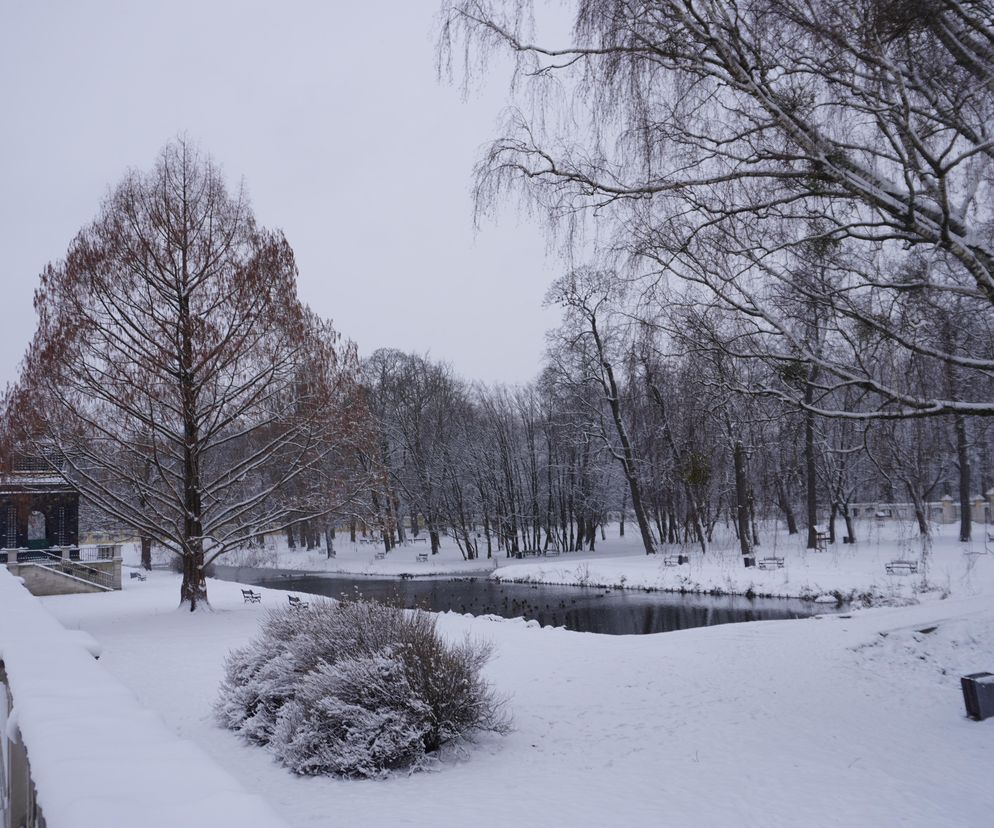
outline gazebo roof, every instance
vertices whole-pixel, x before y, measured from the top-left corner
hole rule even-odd
[[[0,476],[0,495],[9,494],[20,494],[28,492],[76,492],[75,488],[59,475],[51,473],[30,472],[24,473],[15,472],[10,474]]]

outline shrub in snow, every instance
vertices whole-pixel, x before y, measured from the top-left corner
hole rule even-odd
[[[443,744],[479,730],[506,731],[501,702],[480,675],[490,655],[490,646],[468,640],[453,646],[439,637],[433,616],[360,600],[339,603],[319,602],[306,612],[284,607],[270,612],[258,640],[229,656],[216,710],[219,722],[255,743],[268,745],[277,758],[294,773],[364,777],[379,776],[395,768],[421,768]]]

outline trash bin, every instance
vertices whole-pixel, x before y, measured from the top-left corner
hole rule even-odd
[[[968,716],[978,721],[994,716],[994,674],[987,672],[979,672],[961,677],[961,687]]]

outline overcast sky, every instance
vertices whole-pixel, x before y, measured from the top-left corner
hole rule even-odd
[[[459,89],[436,81],[433,26],[438,0],[383,0],[377,3],[349,2],[19,2],[0,0],[0,84],[2,88],[0,143],[0,273],[4,321],[0,328],[0,383],[12,380],[34,327],[32,296],[42,266],[63,256],[74,233],[94,218],[102,198],[130,167],[150,169],[161,146],[183,132],[221,164],[231,184],[244,178],[259,222],[283,229],[298,258],[301,297],[358,344],[363,355],[385,346],[431,353],[468,378],[508,382],[532,379],[541,358],[544,330],[556,322],[554,312],[541,309],[542,296],[562,264],[547,254],[543,234],[509,205],[498,222],[473,231],[471,192],[472,167],[506,103],[508,73],[499,71],[466,102]]]

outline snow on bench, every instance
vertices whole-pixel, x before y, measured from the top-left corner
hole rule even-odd
[[[417,554],[417,562],[422,563],[426,563],[428,560],[428,556],[427,552],[422,552]]]
[[[550,548],[545,550],[543,554],[547,557],[556,556],[560,556],[562,552],[558,549],[554,548]]]
[[[384,560],[386,557],[386,553],[382,551],[375,553],[374,557],[376,561],[377,560]]]
[[[918,572],[918,564],[916,561],[896,560],[886,563],[885,568],[887,574],[905,575]]]
[[[286,828],[286,824],[260,796],[249,793],[195,744],[179,738],[158,716],[140,705],[133,692],[108,673],[87,651],[6,568],[0,567],[0,654],[14,706],[6,729],[26,746],[37,797],[47,828],[77,828],[81,826],[140,826],[144,828],[215,828],[222,825],[237,825],[241,828]],[[115,599],[119,594],[83,596],[89,600]]]
[[[256,593],[250,589],[246,590],[242,589],[241,592],[243,596],[243,603],[261,603],[262,594]]]
[[[663,562],[664,566],[676,566],[684,564],[689,564],[689,555],[683,554],[677,554],[673,555],[668,555],[664,557]]]
[[[302,601],[299,597],[292,595],[287,595],[289,604],[292,608],[300,610],[305,610],[309,608],[309,603]]]
[[[130,579],[134,580],[136,579],[142,582],[146,581],[147,577],[145,573],[138,571],[131,571],[130,574]]]
[[[757,566],[760,569],[767,570],[780,569],[784,568],[785,562],[783,557],[770,556],[758,559]]]

